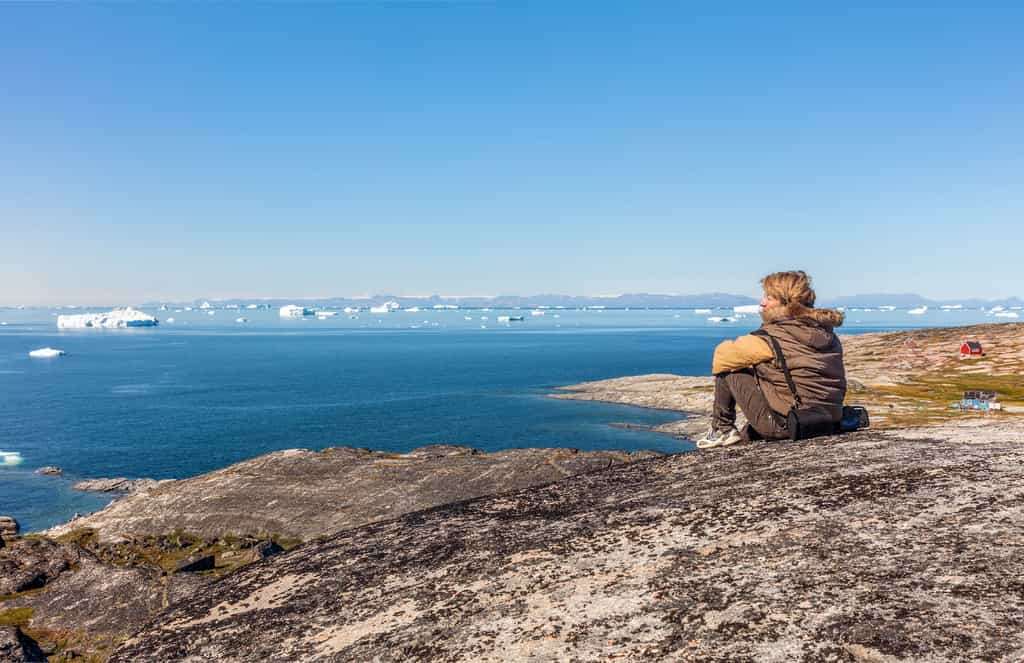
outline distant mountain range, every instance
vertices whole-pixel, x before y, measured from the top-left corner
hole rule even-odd
[[[997,306],[1024,306],[1024,300],[1018,297],[990,300],[979,298],[934,300],[913,293],[893,294],[879,294],[861,294],[834,298],[818,304],[831,307],[870,307],[890,305],[899,308],[912,308],[922,306],[938,307],[945,305],[961,305],[965,308],[975,308]]]
[[[683,295],[669,294],[629,293],[620,295],[598,296],[581,296],[557,294],[507,295],[492,297],[435,295],[419,297],[397,296],[385,294],[363,297],[237,299],[209,300],[215,306],[258,304],[273,306],[295,303],[313,307],[338,308],[348,306],[366,307],[394,301],[404,308],[410,307],[455,306],[470,308],[492,307],[497,308],[533,308],[538,306],[576,308],[599,306],[609,308],[715,308],[757,304],[759,299],[751,296],[726,293],[707,293]],[[818,306],[839,307],[863,307],[892,306],[899,308],[911,308],[925,305],[935,307],[960,304],[965,308],[975,308],[996,306],[1023,306],[1024,300],[1018,297],[990,300],[980,298],[936,300],[912,293],[892,294],[877,293],[845,296],[819,301]],[[174,302],[175,305],[199,305],[204,299],[191,302]],[[142,306],[153,306],[172,302],[150,302]]]
[[[330,307],[358,306],[363,307],[394,301],[404,308],[415,306],[426,308],[438,305],[471,308],[491,307],[496,308],[532,308],[538,306],[576,308],[592,306],[602,306],[608,308],[654,308],[729,307],[758,303],[759,299],[749,296],[724,293],[711,293],[688,295],[675,295],[640,293],[633,293],[611,296],[581,296],[554,294],[542,294],[526,296],[510,295],[491,297],[462,297],[435,295],[420,297],[399,296],[383,294],[359,298],[340,297],[307,299],[298,298],[244,299],[209,300],[215,306],[242,305],[254,303],[276,306],[292,303],[309,306]],[[149,307],[172,302],[150,302],[142,305]],[[205,300],[197,300],[183,304],[196,305]],[[174,302],[178,306],[184,302]]]

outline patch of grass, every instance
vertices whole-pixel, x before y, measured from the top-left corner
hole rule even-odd
[[[41,587],[39,588],[31,589],[11,594],[0,595],[0,603],[18,598],[27,597],[42,593],[48,589],[45,587]]]
[[[296,547],[303,543],[302,538],[293,537],[289,537],[281,535],[272,535],[271,540],[286,551]]]
[[[1011,403],[1024,401],[1024,381],[1016,375],[966,374],[956,371],[927,373],[906,384],[877,386],[873,389],[879,393],[918,400],[943,403],[947,408],[952,402],[961,400],[964,391],[973,390],[982,390],[997,391],[1002,402]]]
[[[55,538],[57,542],[68,544],[76,544],[84,548],[88,548],[98,542],[98,536],[96,530],[92,528],[78,528]]]
[[[125,636],[106,633],[91,634],[83,631],[69,630],[61,630],[57,631],[43,628],[22,628],[23,632],[37,642],[46,644],[45,654],[49,663],[106,663],[116,646],[125,640]]]
[[[0,626],[12,626],[23,627],[27,626],[33,616],[34,612],[32,608],[27,607],[23,608],[14,608],[0,611]]]

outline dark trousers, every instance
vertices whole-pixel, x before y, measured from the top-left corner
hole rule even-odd
[[[712,425],[717,430],[725,430],[735,425],[737,405],[746,417],[750,426],[763,439],[782,439],[788,437],[784,419],[772,410],[758,384],[752,369],[718,374],[715,379],[714,401],[712,415]],[[755,437],[745,430],[744,437]]]

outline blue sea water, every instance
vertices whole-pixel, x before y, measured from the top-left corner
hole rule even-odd
[[[57,331],[54,316],[63,310],[0,310],[0,383],[0,450],[19,453],[21,464],[0,466],[0,514],[15,516],[27,531],[41,529],[103,506],[110,497],[71,490],[71,482],[81,477],[183,478],[274,450],[348,445],[399,452],[434,443],[466,444],[485,450],[519,447],[573,447],[583,449],[655,449],[669,453],[692,450],[690,442],[646,431],[608,426],[613,422],[656,424],[678,418],[678,414],[613,405],[547,399],[553,388],[583,381],[647,373],[707,374],[714,344],[757,326],[757,315],[720,325],[691,310],[597,311],[549,310],[541,317],[522,311],[428,311],[281,321],[276,310],[152,312],[165,321],[155,329]],[[967,311],[913,317],[899,311],[850,316],[847,332],[984,321],[984,313]],[[29,350],[48,346],[67,351],[64,357],[49,360],[28,358]],[[53,464],[66,469],[63,478],[36,475],[35,468]],[[527,314],[523,323],[497,324],[497,315]],[[243,314],[249,322],[233,322]]]

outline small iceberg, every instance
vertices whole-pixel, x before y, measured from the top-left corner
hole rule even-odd
[[[731,323],[736,321],[736,319],[732,317],[726,316],[722,316],[718,317],[711,317],[707,318],[707,322],[718,323]]]
[[[896,307],[891,305],[883,305],[878,307],[879,312],[880,311],[893,311],[897,308]]]
[[[58,349],[47,347],[38,349],[29,352],[29,356],[35,358],[52,358],[65,355],[65,351]]]
[[[313,315],[312,311],[301,306],[293,305],[285,305],[279,308],[279,316],[282,318],[300,318]]]
[[[999,312],[1004,310],[1004,306],[1000,305],[996,305],[998,306],[993,306],[990,310],[994,312]]]
[[[130,307],[121,309],[116,309],[109,312],[101,313],[63,315],[58,316],[57,325],[59,329],[86,328],[124,328],[157,326],[159,321],[154,317]]]
[[[1009,318],[1018,318],[1019,314],[1015,312],[1009,311],[1003,311],[995,313],[994,317]]]
[[[754,314],[760,312],[760,304],[752,304],[748,305],[733,306],[734,313],[747,314]]]
[[[926,313],[929,307],[925,305],[926,306],[922,306],[908,310],[908,315],[922,315]]]
[[[14,452],[0,451],[0,466],[12,466],[21,464],[23,462],[23,458],[19,452]]]
[[[170,317],[166,319],[166,323],[172,324],[175,322],[175,318],[174,317]]]
[[[695,308],[694,313],[700,315],[706,315],[712,313],[712,309],[708,308],[699,308],[701,309],[696,309]]]
[[[235,323],[243,324],[248,322],[248,318],[244,317],[239,317],[235,319]]]
[[[337,311],[318,311],[315,316],[320,320],[324,320],[328,319],[337,315]]]
[[[531,313],[532,316],[542,316],[546,315],[545,311],[541,310],[532,310]]]

